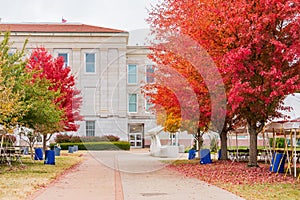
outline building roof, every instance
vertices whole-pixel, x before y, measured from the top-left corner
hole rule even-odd
[[[114,29],[95,26],[76,23],[78,24],[72,23],[13,23],[0,23],[0,32],[5,32],[7,31],[12,32],[16,32],[37,33],[88,33],[122,33],[126,32],[126,31]]]

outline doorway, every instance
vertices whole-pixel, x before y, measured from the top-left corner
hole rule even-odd
[[[144,144],[144,125],[142,124],[129,124],[129,140],[131,148],[143,148]]]

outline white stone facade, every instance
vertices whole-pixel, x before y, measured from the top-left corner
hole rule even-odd
[[[36,31],[34,25],[29,30],[25,30],[18,28],[8,28],[11,33],[11,37],[10,41],[13,42],[13,48],[18,49],[22,48],[25,39],[29,39],[26,48],[28,52],[37,47],[44,47],[55,57],[62,54],[66,55],[68,60],[67,65],[70,66],[73,73],[77,79],[77,87],[81,92],[83,99],[81,111],[84,121],[78,122],[80,126],[79,130],[72,134],[81,136],[92,135],[98,136],[107,135],[117,135],[123,140],[132,142],[132,147],[144,147],[150,145],[150,138],[145,138],[145,132],[156,126],[156,121],[154,116],[146,110],[146,103],[145,99],[141,93],[140,87],[142,82],[146,82],[146,67],[154,64],[146,57],[149,52],[148,47],[142,46],[128,46],[129,32],[110,30],[99,31],[89,30],[72,31],[56,30],[50,23],[48,27],[50,31],[40,30],[39,24],[36,24]],[[88,71],[86,65],[92,58],[94,62],[92,70]],[[129,81],[128,68],[137,70],[132,72],[133,80]],[[0,31],[7,31],[7,26],[0,25]],[[78,28],[84,29],[86,25],[78,25]],[[23,28],[27,28],[25,24]]]

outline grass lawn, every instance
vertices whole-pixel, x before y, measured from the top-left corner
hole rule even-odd
[[[246,162],[218,161],[215,161],[211,164],[201,165],[198,160],[179,160],[174,162],[170,163],[169,168],[178,172],[188,177],[196,178],[204,181],[210,184],[215,185],[238,195],[248,200],[264,200],[268,199],[277,200],[291,200],[300,199],[300,181],[299,181],[288,174],[285,178],[283,174],[277,174],[269,171],[270,164],[259,163],[260,168],[248,168]]]
[[[24,199],[28,196],[33,193],[40,188],[44,187],[64,172],[79,163],[84,159],[79,152],[72,154],[62,151],[60,156],[55,156],[55,165],[44,165],[44,161],[32,161],[29,156],[23,156],[22,158],[23,166],[18,162],[13,162],[11,167],[5,164],[0,165],[0,200],[8,199],[6,200]]]

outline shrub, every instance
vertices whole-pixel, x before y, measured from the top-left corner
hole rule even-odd
[[[73,143],[80,143],[81,142],[81,138],[78,136],[73,136],[70,138],[70,142]]]
[[[109,135],[105,136],[102,137],[106,138],[108,141],[115,142],[116,142],[120,140],[121,139],[117,136],[113,135]]]
[[[57,134],[55,140],[56,143],[66,143],[71,142],[71,139],[72,135],[62,134]]]
[[[113,135],[95,136],[86,136],[82,137],[65,134],[58,134],[57,136],[56,134],[55,142],[58,143],[80,143],[81,141],[84,142],[102,142],[106,141],[115,142],[120,141],[120,138],[117,136]]]
[[[84,142],[102,142],[106,141],[115,142],[120,140],[121,139],[117,136],[113,135],[106,135],[102,136],[88,136],[80,137],[81,141]]]
[[[58,143],[69,143],[69,142],[73,143],[77,143],[81,142],[81,138],[79,136],[75,136],[66,134],[58,134],[57,136],[56,134],[55,142]]]
[[[130,143],[125,141],[119,141],[117,142],[93,142],[81,143],[83,142],[77,143],[60,143],[60,146],[62,150],[68,150],[69,145],[70,146],[74,146],[74,145],[78,146],[78,150],[129,150],[130,148]],[[53,149],[55,144],[50,144],[50,148]]]

